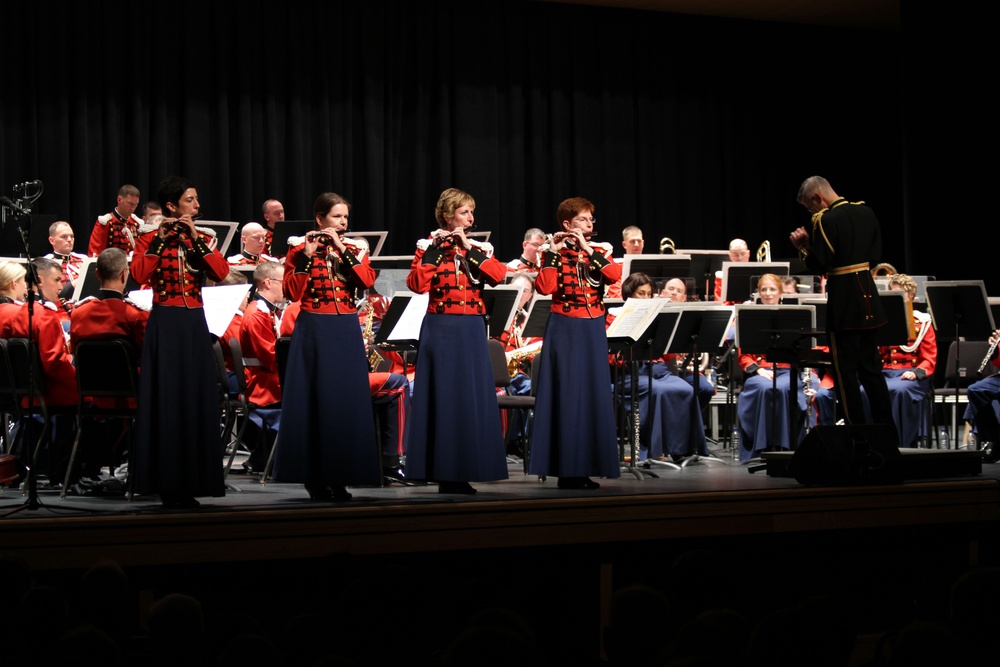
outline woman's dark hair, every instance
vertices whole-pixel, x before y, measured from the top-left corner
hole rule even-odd
[[[158,190],[158,200],[164,214],[168,214],[167,202],[169,202],[177,206],[181,197],[186,190],[195,187],[193,183],[185,178],[174,176],[167,176],[160,184]]]
[[[332,192],[326,192],[318,196],[314,203],[314,217],[321,217],[325,216],[331,211],[333,207],[339,204],[345,205],[350,212],[351,205],[344,197]]]
[[[633,273],[623,280],[621,288],[622,296],[627,299],[632,297],[637,289],[644,285],[649,285],[655,293],[655,284],[651,277],[644,273],[638,272]]]

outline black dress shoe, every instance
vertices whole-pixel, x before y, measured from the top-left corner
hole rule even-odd
[[[560,477],[557,485],[559,489],[594,490],[600,489],[600,484],[586,477]]]
[[[347,491],[345,487],[341,486],[331,488],[332,499],[336,502],[343,502],[350,501],[353,497],[351,493]]]
[[[310,500],[316,502],[328,502],[333,501],[333,493],[329,487],[325,486],[306,486],[306,491],[308,492]]]
[[[1000,446],[996,443],[985,441],[980,446],[980,450],[983,454],[983,461],[989,463],[995,463],[1000,461]]]
[[[199,507],[200,503],[193,497],[187,496],[161,495],[161,503],[164,508],[175,509],[190,509]]]
[[[477,493],[477,490],[467,482],[453,482],[439,481],[439,493],[450,494],[458,494],[471,495]]]

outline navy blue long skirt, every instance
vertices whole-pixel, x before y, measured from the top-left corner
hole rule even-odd
[[[774,382],[755,373],[747,376],[738,400],[737,411],[740,428],[740,445],[739,458],[741,462],[748,462],[762,451],[773,447],[770,443],[778,443],[781,449],[787,450],[797,445],[805,435],[805,423],[803,417],[806,412],[806,400],[799,378],[795,377],[796,405],[796,423],[801,423],[792,441],[790,430],[789,393],[792,389],[789,368],[778,368],[776,388]]]
[[[192,497],[203,496],[223,496],[225,492],[223,473],[219,394],[213,343],[202,309],[162,306],[154,304],[147,324],[141,356],[135,450],[131,453],[129,462],[135,493]]]
[[[548,319],[541,349],[536,390],[535,412],[531,435],[529,473],[544,476],[618,478],[620,474],[607,339],[603,318],[572,318],[553,312]]]
[[[381,482],[367,360],[360,328],[356,315],[319,314],[303,310],[297,319],[290,343],[282,389],[281,430],[275,455],[274,476],[276,481],[302,483],[308,486],[376,486]]]
[[[490,481],[506,479],[508,475],[497,397],[488,347],[484,320],[478,316],[426,314],[422,322],[414,380],[406,454],[405,475],[410,479],[453,482]]]

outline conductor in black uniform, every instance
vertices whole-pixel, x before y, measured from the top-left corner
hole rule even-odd
[[[880,226],[874,212],[862,202],[849,202],[835,193],[827,179],[812,175],[801,184],[796,200],[812,213],[812,232],[801,226],[789,236],[809,269],[826,275],[827,309],[826,323],[840,403],[848,424],[864,423],[864,407],[859,385],[863,386],[869,398],[873,423],[893,425],[889,395],[882,371],[877,338],[877,329],[887,323],[871,269],[880,260],[881,250]]]

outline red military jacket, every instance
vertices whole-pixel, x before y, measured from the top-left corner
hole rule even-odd
[[[552,295],[551,312],[571,317],[586,318],[604,317],[607,313],[602,299],[605,287],[621,280],[622,266],[611,259],[612,245],[605,243],[590,243],[594,251],[589,257],[584,251],[566,246],[558,252],[546,251],[543,255],[540,270],[535,282],[535,289],[539,294]]]
[[[342,255],[334,247],[320,244],[311,258],[304,254],[305,240],[289,239],[298,243],[288,251],[285,261],[283,287],[286,298],[290,301],[301,301],[301,309],[313,312],[341,314],[356,314],[354,288],[369,289],[375,282],[375,272],[369,263],[367,242],[363,240],[342,239],[347,249]]]
[[[45,387],[44,398],[48,406],[68,406],[77,404],[77,393],[75,369],[67,345],[66,337],[58,313],[59,308],[50,302],[41,303],[35,302],[32,314],[32,338],[38,347],[40,354]],[[3,326],[4,338],[28,338],[28,303],[23,303],[13,314],[13,318]]]
[[[82,263],[87,257],[79,253],[73,252],[68,255],[64,255],[52,252],[45,255],[44,258],[59,263],[62,271],[62,286],[73,283],[81,276]]]
[[[140,353],[150,312],[144,310],[118,292],[110,290],[100,290],[99,295],[88,297],[80,301],[73,310],[70,320],[70,346],[73,350],[80,340],[92,338],[122,338],[130,342],[137,357]]]
[[[746,375],[755,373],[761,367],[770,370],[774,367],[780,369],[785,369],[790,368],[790,364],[786,363],[781,363],[771,364],[763,354],[747,354],[739,353],[738,360],[739,365]]]
[[[933,375],[936,367],[937,349],[936,335],[932,325],[931,315],[918,311],[913,312],[916,337],[909,340],[907,346],[880,347],[880,352],[883,362],[883,368],[913,370],[920,380]]]
[[[483,282],[493,287],[504,280],[507,272],[506,266],[493,256],[492,244],[470,241],[471,246],[469,251],[446,242],[443,246],[435,246],[431,238],[419,240],[406,282],[408,288],[417,293],[429,293],[427,314],[486,315],[486,310],[482,295]]]
[[[139,235],[139,229],[143,222],[140,218],[133,214],[126,218],[122,217],[116,210],[98,217],[90,236],[88,247],[88,255],[95,258],[105,249],[111,247],[122,249],[127,254],[133,252],[136,246],[136,240]]]
[[[140,235],[130,266],[131,277],[141,285],[149,285],[154,291],[152,303],[158,305],[191,308],[201,308],[203,304],[201,290],[207,277],[220,282],[229,275],[229,266],[225,258],[216,250],[210,249],[208,244],[214,237],[214,231],[198,228],[198,238],[193,240],[185,236],[170,235],[165,239],[159,239],[157,226],[151,230]]]
[[[244,311],[239,331],[239,339],[244,358],[247,380],[247,397],[250,403],[259,406],[266,406],[278,403],[281,399],[281,394],[276,355],[276,342],[280,332],[281,311],[262,297],[249,304]]]

